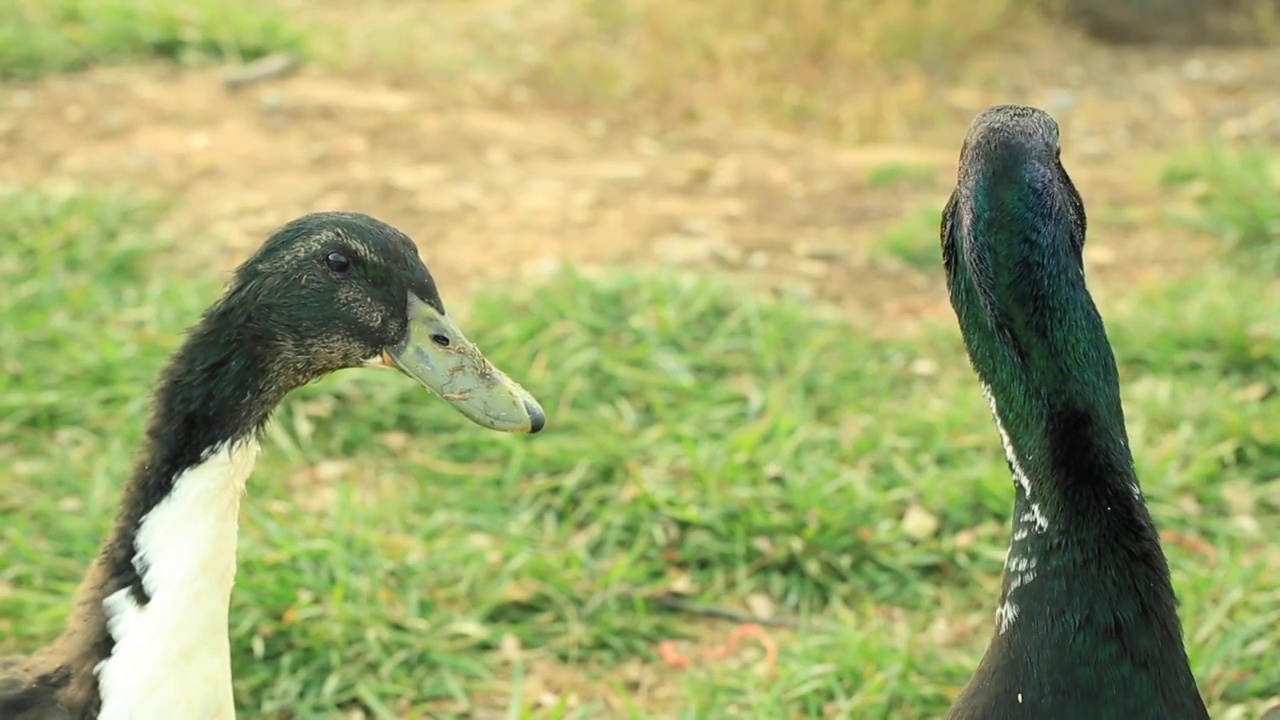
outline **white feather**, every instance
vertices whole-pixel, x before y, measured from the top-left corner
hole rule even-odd
[[[212,447],[201,463],[178,474],[171,492],[142,518],[136,537],[135,565],[144,570],[142,581],[150,600],[144,607],[137,604],[126,587],[103,600],[108,629],[115,643],[111,654],[96,666],[102,705],[98,720],[232,720],[235,716],[232,691],[228,626],[229,601],[236,570],[238,518],[241,497],[260,448],[253,440]]]
[[[1016,517],[1015,528],[1013,534],[1015,544],[1026,539],[1031,533],[1042,534],[1049,529],[1049,521],[1038,504],[1033,500],[1031,482],[1015,452],[1013,444],[1000,416],[997,404],[989,386],[982,383],[983,393],[988,402],[1000,436],[1007,460],[1016,482],[1028,504],[1029,510]],[[1014,546],[1011,546],[1006,561],[1006,573],[1009,580],[996,614],[999,634],[1007,632],[1017,620],[1019,609],[1012,599],[1015,591],[1031,583],[1036,577],[1035,569],[1039,559],[1034,556],[1013,556]]]

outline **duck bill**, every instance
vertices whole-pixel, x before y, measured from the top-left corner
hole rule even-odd
[[[541,430],[545,421],[543,410],[531,394],[496,368],[445,314],[410,294],[407,337],[401,343],[384,351],[381,359],[384,364],[399,370],[442,398],[470,420],[484,427],[504,432],[535,433]]]

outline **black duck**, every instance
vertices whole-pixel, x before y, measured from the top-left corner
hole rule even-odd
[[[957,186],[942,212],[941,243],[948,290],[972,365],[989,400],[1014,481],[1013,527],[993,636],[978,669],[946,715],[953,720],[1195,720],[1208,718],[1185,652],[1168,565],[1136,476],[1120,400],[1117,368],[1102,320],[1086,287],[1082,258],[1087,223],[1083,202],[1060,162],[1059,128],[1048,114],[1030,107],[996,106],[977,115],[961,149]]]

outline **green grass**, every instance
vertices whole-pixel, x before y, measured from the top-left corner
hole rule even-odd
[[[1238,148],[1211,146],[1194,153],[1185,153],[1171,162],[1165,170],[1162,180],[1167,187],[1184,189],[1194,202],[1197,212],[1191,220],[1193,225],[1220,237],[1226,246],[1249,264],[1264,264],[1280,270],[1280,168],[1270,147]]]
[[[79,70],[90,66],[160,58],[189,63],[212,59],[251,60],[278,50],[302,51],[304,36],[279,13],[263,9],[263,3],[246,0],[200,0],[184,3],[155,0],[13,0],[0,5],[0,79],[27,79],[49,73]]]
[[[990,629],[1007,535],[1012,488],[994,430],[952,325],[909,339],[887,343],[793,303],[764,301],[713,279],[623,275],[591,280],[568,273],[525,293],[483,296],[462,315],[468,332],[497,363],[542,398],[550,423],[538,437],[512,437],[484,431],[393,373],[345,372],[295,393],[278,412],[246,504],[231,627],[240,717],[454,717],[479,704],[518,717],[937,718],[977,662]],[[0,468],[0,652],[29,650],[56,635],[76,582],[107,527],[142,424],[147,386],[185,327],[219,291],[217,277],[178,282],[158,266],[149,213],[108,196],[57,196],[0,194],[0,284]],[[1266,278],[1211,266],[1193,281],[1139,293],[1122,287],[1100,291],[1122,369],[1131,439],[1158,524],[1182,539],[1167,543],[1195,671],[1215,717],[1231,717],[1279,693],[1280,555],[1270,537],[1280,518],[1280,398],[1280,300]],[[722,607],[766,603],[807,625],[779,632],[780,664],[764,676],[739,663],[704,663],[681,675],[656,663],[653,647],[664,638],[724,636],[729,626],[661,610],[651,598],[675,586]],[[909,509],[935,517],[936,525],[902,522]]]
[[[873,188],[931,189],[937,186],[939,174],[937,168],[929,165],[923,165],[908,163],[889,163],[874,167],[867,173],[867,184]]]
[[[918,209],[908,216],[893,223],[870,247],[870,256],[873,261],[886,264],[903,266],[919,271],[932,271],[938,268],[940,261],[940,252],[938,236],[942,213],[938,207],[927,207]]]

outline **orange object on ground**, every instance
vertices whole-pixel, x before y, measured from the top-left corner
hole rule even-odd
[[[724,645],[697,649],[696,654],[707,659],[718,660],[728,658],[737,652],[739,644],[745,639],[755,639],[765,649],[765,657],[759,666],[764,670],[770,669],[776,664],[778,652],[776,643],[759,624],[743,624],[735,627]],[[661,660],[670,666],[679,669],[688,669],[692,664],[693,658],[683,654],[677,649],[674,641],[666,640],[658,643],[657,652]]]

